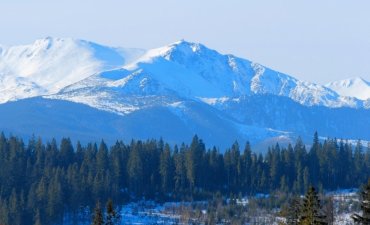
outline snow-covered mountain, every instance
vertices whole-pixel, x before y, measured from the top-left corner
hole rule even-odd
[[[8,47],[0,47],[0,103],[30,97],[50,94],[58,92],[62,88],[86,78],[97,72],[119,67],[142,54],[144,50],[134,49],[112,48],[86,41],[67,38],[48,38],[38,40],[31,44],[27,45]]]
[[[230,55],[223,55],[200,44],[181,41],[161,48],[150,50],[131,64],[127,64],[121,69],[107,71],[91,76],[86,79],[71,85],[63,89],[57,94],[49,97],[82,103],[105,110],[109,110],[119,113],[129,113],[146,105],[140,105],[142,101],[135,104],[129,104],[122,98],[128,99],[127,95],[140,96],[164,95],[177,96],[188,99],[198,99],[208,104],[213,105],[217,102],[235,99],[248,95],[267,94],[287,97],[303,105],[309,106],[344,107],[365,107],[364,103],[355,98],[341,96],[330,89],[313,83],[300,81],[290,76],[277,72],[258,64]]]
[[[362,78],[358,77],[354,77],[356,78],[351,78],[343,80],[337,81],[332,82],[326,85],[325,86],[335,91],[339,94],[343,96],[354,97],[359,99],[364,100],[370,99],[370,82],[367,81]]]
[[[188,142],[192,135],[199,134],[209,144],[225,147],[237,139],[242,142],[250,140],[256,143],[267,140],[289,140],[299,135],[309,138],[316,129],[322,136],[334,136],[355,139],[370,139],[370,134],[366,131],[370,125],[370,101],[364,101],[354,96],[342,96],[331,88],[308,82],[298,80],[291,76],[275,71],[256,63],[231,55],[223,55],[200,44],[181,41],[159,48],[146,51],[134,49],[111,48],[82,40],[45,38],[27,46],[3,48],[0,59],[0,102],[17,101],[0,105],[0,111],[4,116],[0,119],[1,129],[16,133],[28,131],[48,137],[72,136],[78,139],[87,140],[104,138],[110,140],[125,138],[138,138],[142,139],[162,137],[174,143]],[[343,118],[351,118],[351,123],[343,122]],[[50,129],[51,124],[60,124]],[[42,98],[24,99],[35,96]],[[8,121],[17,120],[13,125]]]

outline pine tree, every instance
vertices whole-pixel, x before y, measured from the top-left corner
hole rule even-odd
[[[104,141],[102,140],[99,146],[99,149],[96,156],[97,171],[100,172],[104,173],[107,168],[108,162],[108,149]]]
[[[140,194],[143,188],[143,163],[141,157],[140,150],[141,142],[139,142],[133,146],[133,149],[131,149],[128,161],[127,167],[127,171],[129,179],[129,184],[131,191],[132,191],[136,194]]]
[[[54,176],[50,183],[48,187],[47,194],[47,198],[46,211],[49,218],[54,218],[59,213],[63,211],[63,202],[62,189],[58,174]]]
[[[184,191],[184,190],[186,187],[186,176],[185,159],[184,152],[185,146],[181,146],[181,151],[179,153],[176,147],[174,153],[173,159],[174,158],[175,173],[174,177],[175,185],[175,191],[179,192]]]
[[[171,157],[170,148],[168,144],[165,144],[164,150],[161,153],[160,157],[160,161],[159,172],[161,176],[161,183],[162,189],[164,193],[168,193],[170,190],[172,186],[173,175],[172,172],[173,172],[172,167],[172,162]]]
[[[361,194],[362,196],[361,208],[363,213],[361,214],[363,215],[356,214],[352,215],[352,217],[355,223],[361,224],[368,225],[370,224],[370,179],[369,179],[367,184]]]
[[[196,163],[196,161],[195,150],[199,142],[198,137],[196,136],[194,136],[192,142],[191,147],[186,153],[186,164],[185,162],[186,168],[186,173],[189,184],[191,194],[192,194],[194,186],[195,186],[196,174],[197,167],[198,163]]]
[[[308,160],[310,172],[310,179],[312,184],[317,185],[319,179],[319,175],[320,169],[319,160],[318,156],[321,150],[321,146],[319,140],[318,134],[319,133],[315,132],[312,146],[310,151],[308,155]]]
[[[244,171],[243,178],[243,189],[248,193],[250,193],[251,189],[251,177],[252,170],[251,172],[252,162],[252,154],[251,147],[249,142],[247,142],[245,146],[245,147],[242,158],[243,160]]]
[[[68,167],[68,164],[72,163],[72,162],[74,158],[74,150],[70,139],[68,138],[64,138],[61,140],[60,153],[60,162],[63,167]]]
[[[302,211],[300,220],[299,224],[302,225],[325,225],[327,224],[325,215],[322,214],[320,201],[317,193],[314,187],[311,186],[308,190],[305,197],[303,201]]]
[[[106,209],[107,211],[106,220],[105,225],[115,225],[120,224],[120,220],[121,218],[119,214],[115,211],[112,200],[110,199],[107,203]]]
[[[94,210],[93,220],[92,225],[104,225],[104,220],[102,210],[100,206],[100,202],[98,201]]]
[[[364,164],[363,159],[365,158],[363,152],[363,148],[361,140],[358,140],[355,147],[353,158],[354,158],[353,163],[354,170],[356,177],[355,176],[356,180],[361,180],[361,177],[359,177],[363,174],[361,172],[364,166]]]
[[[303,171],[303,187],[305,192],[307,192],[310,184],[310,175],[308,167],[305,167]]]

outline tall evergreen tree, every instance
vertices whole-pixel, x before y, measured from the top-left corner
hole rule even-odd
[[[106,169],[108,169],[108,149],[104,141],[102,140],[99,146],[99,148],[96,157],[97,171],[102,173],[105,172]]]
[[[121,219],[120,215],[116,212],[115,208],[114,208],[112,200],[108,200],[106,207],[106,220],[105,225],[116,225],[120,224],[120,219]]]
[[[185,157],[184,155],[185,147],[183,144],[180,151],[175,147],[174,155],[173,158],[174,158],[175,170],[174,178],[175,182],[175,191],[180,192],[184,191],[186,188],[186,176]]]
[[[69,164],[73,162],[74,156],[74,151],[70,138],[64,138],[61,140],[60,151],[60,157],[59,161],[62,167],[68,167]]]
[[[91,225],[104,225],[104,219],[102,211],[99,200],[96,204],[94,211],[93,220]]]
[[[319,157],[321,150],[321,145],[319,139],[318,133],[316,132],[315,132],[312,146],[308,154],[308,166],[310,170],[310,180],[313,185],[317,185],[318,183],[320,170]]]
[[[316,191],[314,187],[310,186],[308,190],[303,201],[302,210],[301,216],[299,224],[302,225],[325,225],[327,224],[325,214],[324,216],[321,210],[321,205],[320,200]]]
[[[142,190],[143,186],[143,165],[141,157],[141,152],[140,150],[141,146],[141,142],[138,143],[134,145],[133,144],[133,149],[131,149],[128,161],[127,170],[129,179],[129,183],[131,191],[136,194],[140,194]]]
[[[161,178],[162,188],[162,190],[166,193],[170,192],[170,191],[172,187],[173,175],[172,160],[171,155],[170,148],[168,144],[165,144],[164,149],[161,153],[160,158],[160,166],[159,166]]]

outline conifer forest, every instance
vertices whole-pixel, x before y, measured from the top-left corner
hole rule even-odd
[[[312,208],[321,207],[317,192],[348,188],[357,188],[367,183],[370,172],[370,146],[363,146],[359,140],[356,145],[344,140],[330,139],[320,142],[316,132],[311,144],[306,146],[299,137],[294,144],[282,147],[278,144],[268,148],[264,154],[254,152],[249,143],[234,143],[230,148],[221,150],[215,147],[208,149],[200,137],[194,136],[191,143],[171,146],[163,140],[132,140],[129,144],[118,141],[109,147],[103,140],[99,143],[75,144],[68,138],[63,138],[59,143],[55,140],[43,142],[41,138],[32,138],[27,143],[14,136],[0,135],[0,224],[62,224],[64,215],[68,214],[72,215],[80,213],[86,209],[93,214],[99,202],[99,208],[104,208],[106,202],[110,202],[110,212],[114,211],[111,200],[116,206],[142,199],[153,200],[158,202],[173,201],[194,201],[215,199],[221,196],[249,196],[261,193],[287,193],[291,196],[305,195],[305,199],[295,199],[306,210],[294,213],[294,207],[287,208],[287,224],[325,224],[323,218],[327,215],[321,215],[319,211],[311,212]],[[287,198],[288,206],[294,206],[294,198]],[[216,224],[215,220],[209,219],[203,223]],[[316,223],[302,223],[314,219]],[[356,219],[361,220],[361,216],[357,214]]]

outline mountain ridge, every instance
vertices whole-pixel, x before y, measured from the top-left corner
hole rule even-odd
[[[144,64],[147,70],[149,64],[156,64],[153,60],[172,62],[188,73],[195,73],[193,84],[200,83],[207,88],[208,83],[218,87],[208,88],[209,91],[219,92],[217,96],[197,96],[201,98],[212,98],[231,97],[253,94],[272,94],[286,96],[304,105],[324,105],[330,107],[368,107],[362,101],[351,96],[341,96],[327,86],[318,85],[310,82],[300,81],[293,77],[270,69],[257,63],[228,54],[224,55],[199,43],[194,43],[183,40],[158,48],[148,50],[115,48],[104,46],[88,41],[69,38],[47,38],[36,40],[33,44],[4,48],[0,55],[0,78],[13,80],[13,90],[22,85],[16,77],[23,78],[23,86],[29,86],[24,97],[31,97],[56,93],[65,87],[72,85],[95,74],[109,70],[122,68],[130,71],[139,70]],[[23,98],[19,95],[2,98],[0,102],[4,102]],[[39,85],[41,89],[34,94],[27,94],[28,89]],[[5,89],[10,89],[0,82],[0,90]],[[43,58],[39,55],[46,55],[51,54],[52,56]],[[70,55],[74,55],[70,61],[66,60]],[[17,63],[10,59],[18,57]],[[55,60],[55,64],[47,62]],[[170,66],[162,62],[162,66]],[[227,75],[234,75],[229,79]],[[31,61],[35,57],[39,59]]]
[[[101,138],[96,136],[98,129],[112,131],[110,139],[119,138],[120,134],[142,139],[162,137],[179,144],[197,133],[212,145],[229,146],[233,138],[243,142],[249,140],[258,143],[267,140],[290,140],[300,136],[310,137],[316,129],[323,136],[370,140],[370,135],[365,131],[370,125],[370,101],[362,100],[349,96],[342,96],[328,87],[309,82],[301,81],[289,75],[275,71],[257,63],[229,54],[222,54],[203,45],[182,40],[159,48],[147,50],[111,48],[83,40],[49,38],[41,41],[36,41],[34,55],[42,54],[41,60],[53,59],[55,64],[39,64],[26,76],[17,76],[14,72],[7,75],[1,75],[5,63],[17,63],[13,60],[4,61],[4,56],[10,55],[2,51],[0,59],[0,93],[14,93],[1,100],[0,109],[7,113],[13,110],[30,108],[31,111],[39,111],[32,104],[37,104],[48,117],[40,116],[33,112],[26,112],[20,116],[16,130],[22,131],[22,123],[29,124],[30,129],[38,130],[44,137],[48,124],[73,118],[74,126],[61,122],[61,129],[55,129],[47,135],[59,136],[61,131],[81,139],[88,137]],[[83,120],[80,125],[86,129],[85,133],[77,133],[79,122],[75,118],[84,115],[76,111],[72,116],[66,116],[42,105],[53,105],[66,113],[73,113],[68,107],[81,110],[80,103],[91,108],[83,108],[98,117],[89,116],[90,126],[88,120]],[[58,67],[66,67],[73,79],[64,80],[64,71],[58,71]],[[126,128],[120,128],[111,123],[107,124],[96,122],[105,120],[114,121]],[[9,79],[15,79],[14,85],[7,86]],[[44,84],[35,78],[45,76]],[[351,119],[354,123],[342,122],[343,118]],[[9,120],[14,120],[13,115],[3,115]],[[20,47],[27,53],[31,47]],[[49,87],[56,84],[64,84],[53,89]],[[63,61],[72,54],[72,61]],[[66,41],[72,52],[63,45]],[[11,69],[20,65],[10,65]],[[32,68],[24,67],[26,72]],[[90,69],[81,71],[81,67]],[[19,53],[14,56],[25,56]],[[222,141],[222,136],[228,137]],[[79,55],[80,50],[85,54]],[[49,53],[61,54],[56,56]],[[11,100],[17,103],[6,102]],[[58,103],[64,106],[59,108]]]

